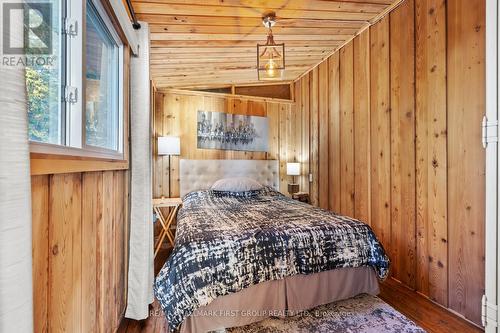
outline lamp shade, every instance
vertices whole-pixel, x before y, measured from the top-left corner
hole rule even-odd
[[[180,138],[175,136],[166,136],[162,137],[158,137],[158,155],[180,155]]]
[[[295,162],[293,163],[287,163],[287,175],[294,176],[299,176],[300,174],[300,163]]]

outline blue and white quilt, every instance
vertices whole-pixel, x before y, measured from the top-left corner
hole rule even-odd
[[[384,279],[388,275],[389,260],[383,248],[368,225],[354,219],[340,215],[293,200],[269,188],[237,195],[212,191],[197,191],[186,195],[178,215],[177,230],[173,252],[156,278],[154,292],[166,315],[170,330],[178,328],[182,322],[198,308],[208,304],[218,297],[239,291],[252,285],[271,280],[275,280],[298,274],[310,274],[345,267],[373,266],[380,279]]]

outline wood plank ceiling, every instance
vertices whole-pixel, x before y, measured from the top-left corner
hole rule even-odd
[[[318,64],[355,35],[385,14],[402,0],[355,0],[341,1],[317,0],[133,0],[133,6],[139,20],[149,22],[151,32],[151,66],[152,76],[158,88],[181,87],[213,87],[217,86],[253,84],[258,83],[256,69],[256,43],[265,43],[267,30],[262,24],[262,15],[269,11],[276,11],[277,23],[273,30],[276,43],[284,42],[286,49],[286,68],[284,81],[293,81]]]

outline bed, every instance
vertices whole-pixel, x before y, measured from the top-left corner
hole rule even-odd
[[[369,226],[354,219],[343,216],[290,199],[276,190],[278,179],[278,166],[276,161],[203,161],[181,160],[181,191],[183,195],[183,206],[178,214],[176,238],[173,252],[155,280],[155,295],[164,310],[170,331],[178,329],[182,332],[203,332],[248,324],[272,316],[286,316],[337,300],[348,298],[363,293],[378,294],[378,279],[383,279],[387,276],[389,265],[388,257]],[[266,186],[260,190],[237,193],[225,193],[207,190],[215,180],[229,175],[234,176],[246,175],[257,180]]]

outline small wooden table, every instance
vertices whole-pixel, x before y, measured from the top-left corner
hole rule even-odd
[[[171,225],[175,218],[179,208],[182,204],[182,200],[179,198],[157,198],[153,200],[153,208],[162,226],[162,229],[160,233],[158,242],[155,246],[154,258],[156,256],[160,249],[163,241],[166,237],[172,246],[174,246],[174,236],[170,228]],[[160,208],[173,208],[174,209],[170,209],[168,214],[166,218],[164,216]]]

